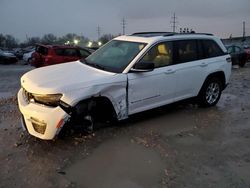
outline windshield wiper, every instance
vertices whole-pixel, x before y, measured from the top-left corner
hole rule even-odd
[[[85,64],[90,66],[93,67],[103,70],[107,70],[106,69],[104,66],[91,62],[91,63],[86,60],[87,59],[82,59],[81,62],[85,63]]]
[[[93,67],[103,70],[107,69],[103,66],[95,63],[90,63],[88,64],[93,65]]]

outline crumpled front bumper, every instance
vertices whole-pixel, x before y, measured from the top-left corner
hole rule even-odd
[[[21,112],[23,116],[23,128],[27,129],[28,132],[32,135],[41,139],[48,140],[50,140],[54,138],[60,131],[60,130],[70,117],[62,108],[58,106],[56,107],[49,107],[44,105],[33,103],[28,102],[23,92],[23,89],[21,88],[18,93],[18,105]]]

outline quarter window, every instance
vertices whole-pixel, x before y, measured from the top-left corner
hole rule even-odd
[[[202,40],[203,47],[204,53],[204,57],[206,58],[210,58],[219,56],[224,55],[223,51],[221,49],[214,41],[210,40]]]
[[[155,66],[155,68],[162,67],[173,64],[173,46],[172,42],[165,42],[167,43],[162,43],[158,44],[149,50],[146,54],[141,61],[142,62],[153,62]]]

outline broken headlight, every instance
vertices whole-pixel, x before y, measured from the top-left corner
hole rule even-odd
[[[62,97],[62,94],[50,94],[44,95],[36,94],[32,94],[34,102],[42,104],[49,106],[53,106],[54,107],[59,105],[61,97]]]

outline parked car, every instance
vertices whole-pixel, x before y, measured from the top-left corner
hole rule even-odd
[[[21,81],[21,88],[18,93],[18,104],[22,115],[23,128],[32,135],[42,139],[52,139],[59,133],[63,126],[67,125],[84,127],[88,130],[93,131],[96,124],[110,122],[115,119],[120,120],[128,118],[130,115],[161,106],[188,98],[195,98],[198,103],[203,106],[208,107],[216,105],[220,98],[222,92],[229,82],[229,78],[231,74],[231,58],[220,39],[214,36],[206,34],[191,34],[157,33],[136,33],[130,36],[121,36],[114,39],[86,58],[79,61],[36,69],[29,72],[22,76]]]
[[[28,63],[31,64],[32,56],[32,55],[35,51],[33,49],[33,51],[26,53],[23,54],[23,60]]]
[[[245,63],[246,65],[247,59],[247,54],[242,47],[234,45],[230,45],[232,46],[227,46],[228,53],[231,55],[232,60],[232,64],[235,65],[239,65],[240,67],[244,67]]]
[[[17,57],[13,54],[11,53],[0,50],[0,63],[2,64],[6,64],[17,63],[18,61]]]
[[[247,61],[250,61],[250,47],[248,47],[244,48],[244,49],[247,54]]]
[[[15,48],[14,50],[14,54],[17,58],[21,60],[23,57],[23,52],[21,48]]]
[[[86,48],[82,48],[74,46],[69,46],[63,45],[65,46],[53,45],[37,45],[35,51],[35,52],[32,56],[31,65],[38,67],[46,66],[56,64],[62,63],[75,61],[84,58],[88,57],[91,53],[91,51],[90,50]]]

